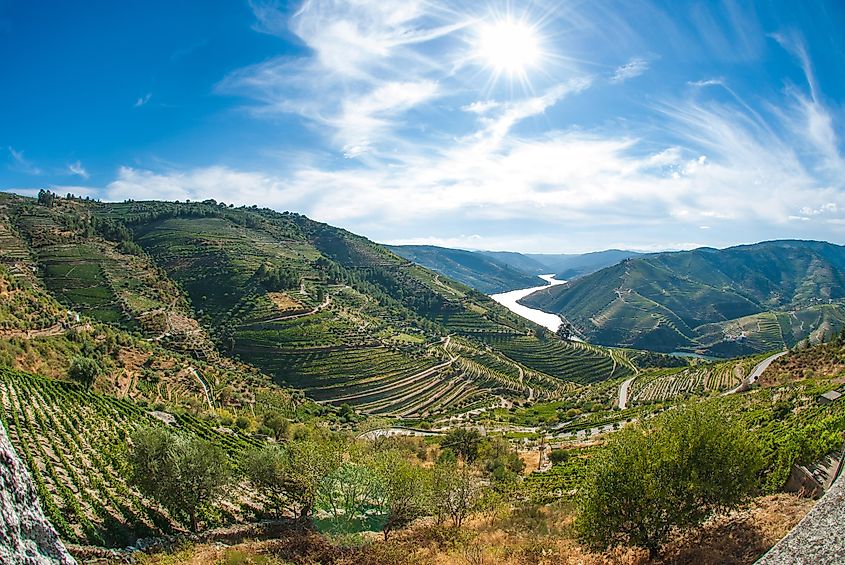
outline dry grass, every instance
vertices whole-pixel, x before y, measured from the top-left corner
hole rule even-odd
[[[580,545],[574,537],[572,508],[564,506],[529,506],[517,509],[495,522],[479,517],[469,521],[462,530],[434,526],[430,521],[423,521],[397,534],[386,544],[373,535],[336,541],[308,531],[289,531],[277,539],[242,542],[230,548],[217,545],[201,545],[170,554],[145,557],[141,562],[146,565],[167,565],[185,563],[190,565],[252,563],[259,565],[293,564],[300,565],[554,565],[645,565],[651,562],[645,549],[621,548],[602,553],[594,553]],[[745,509],[712,520],[696,531],[678,535],[666,546],[660,559],[653,562],[669,565],[751,564],[789,531],[812,507],[813,501],[785,494],[757,498]]]
[[[285,313],[292,311],[297,311],[304,310],[304,306],[300,302],[283,292],[268,292],[267,296],[279,310],[280,312]]]

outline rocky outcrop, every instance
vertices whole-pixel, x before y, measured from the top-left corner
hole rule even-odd
[[[39,503],[35,488],[26,468],[17,456],[6,434],[5,428],[0,423],[0,563],[21,565],[64,564],[74,564],[75,562],[63,545],[56,531],[46,518]]]
[[[811,511],[802,519],[792,531],[769,551],[756,565],[788,565],[801,564],[824,565],[840,565],[845,563],[845,472],[839,477]]]

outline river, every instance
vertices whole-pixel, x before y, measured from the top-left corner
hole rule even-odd
[[[553,275],[539,275],[550,284],[541,286],[511,291],[503,293],[491,295],[492,299],[501,304],[516,314],[545,327],[553,332],[557,331],[562,322],[559,316],[548,313],[519,304],[518,301],[533,292],[554,286],[566,283],[568,281],[556,280]]]

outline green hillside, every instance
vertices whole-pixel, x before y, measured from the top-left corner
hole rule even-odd
[[[845,248],[828,243],[807,241],[774,241],[722,250],[702,249],[686,252],[656,254],[628,260],[572,282],[523,299],[524,304],[563,315],[591,342],[605,345],[622,346],[660,351],[694,351],[724,357],[762,352],[793,345],[808,336],[816,338],[827,329],[841,326],[845,320]]]
[[[31,286],[58,302],[40,324],[49,326],[58,315],[86,317],[201,362],[216,363],[217,358],[239,360],[272,377],[279,385],[301,389],[318,402],[349,405],[369,414],[419,418],[534,396],[554,396],[567,382],[593,382],[622,375],[630,368],[614,363],[608,350],[568,346],[546,331],[518,317],[475,290],[419,266],[366,239],[300,215],[254,208],[235,208],[212,201],[197,203],[147,202],[102,203],[74,198],[55,198],[47,205],[4,193],[0,197],[1,236],[10,242],[4,263],[30,280]],[[482,360],[489,351],[522,376],[515,379]],[[17,326],[24,322],[10,319],[6,325]]]
[[[517,289],[535,287],[545,284],[543,280],[536,276],[515,268],[484,253],[431,246],[406,245],[408,246],[388,246],[393,252],[411,261],[449,277],[486,294],[493,294]]]

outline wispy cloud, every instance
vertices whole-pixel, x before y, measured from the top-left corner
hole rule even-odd
[[[11,167],[12,169],[25,174],[37,176],[45,174],[43,170],[30,160],[26,158],[22,150],[17,150],[10,146],[7,148],[12,158],[12,163]]]
[[[78,160],[74,162],[67,165],[67,170],[70,174],[78,176],[84,179],[87,179],[91,176],[82,164],[81,161]]]
[[[644,74],[649,68],[649,62],[642,58],[633,58],[625,64],[616,68],[615,71],[610,80],[615,83],[621,83]]]
[[[147,104],[150,100],[152,96],[152,93],[148,93],[143,96],[138,98],[134,104],[133,107],[138,108],[143,106]]]
[[[305,3],[299,11],[289,17],[276,2],[254,2],[250,3],[256,18],[255,30],[273,35],[294,34],[312,50],[313,56],[297,59],[280,57],[238,70],[225,77],[216,87],[217,92],[251,97],[259,104],[251,110],[257,115],[292,113],[305,117],[313,125],[329,132],[335,148],[347,157],[358,157],[384,150],[396,141],[392,134],[406,112],[443,96],[443,91],[438,81],[431,77],[442,69],[442,63],[431,59],[415,47],[448,35],[461,28],[463,23],[441,24],[427,16],[427,4],[420,0],[386,0],[349,3],[338,0],[313,0]]]

